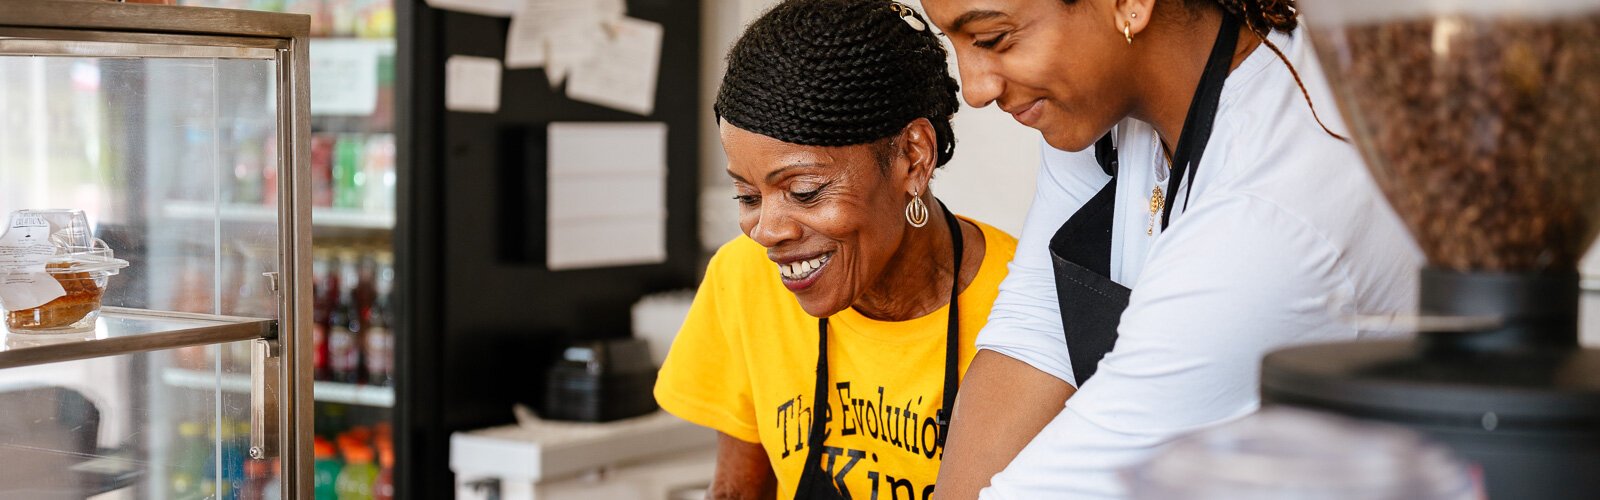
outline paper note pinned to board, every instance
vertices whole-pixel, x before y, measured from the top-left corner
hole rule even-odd
[[[589,60],[572,68],[566,94],[569,98],[648,116],[653,112],[663,36],[663,27],[658,23],[626,17],[608,25],[608,36]]]
[[[547,186],[550,192],[547,214],[547,266],[552,270],[561,270],[658,263],[666,261],[666,124],[628,122],[624,123],[551,123],[548,130]]]
[[[473,14],[497,17],[511,17],[520,5],[520,0],[425,0],[428,5],[436,9],[449,10]]]
[[[446,109],[454,111],[489,113],[497,112],[500,104],[501,73],[502,69],[499,59],[480,57],[453,55],[446,62]]]
[[[584,62],[593,55],[596,46],[603,42],[602,25],[624,16],[623,3],[614,0],[584,1],[560,0],[523,0],[520,9],[513,18],[507,37],[506,66],[510,70],[554,65],[558,71],[563,71],[572,64]]]
[[[310,81],[311,91],[310,108],[315,115],[369,115],[376,109],[378,82],[379,57],[393,52],[393,45],[369,40],[347,39],[319,39],[311,41],[309,52],[309,64],[311,73],[319,76]]]

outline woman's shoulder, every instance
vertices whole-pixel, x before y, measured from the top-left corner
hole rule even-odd
[[[970,223],[982,230],[985,240],[985,262],[1000,258],[1002,263],[1009,262],[1015,253],[1017,245],[1017,239],[1005,231],[985,222],[965,216],[957,216],[962,220]]]
[[[1000,283],[1008,273],[1008,265],[1014,257],[1017,246],[1016,238],[1004,231],[985,222],[962,216],[960,218],[978,227],[984,236],[985,253],[976,278],[966,290],[985,290],[985,295],[996,293]]]

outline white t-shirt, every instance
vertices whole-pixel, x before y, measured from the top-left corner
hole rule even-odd
[[[1126,491],[1117,472],[1148,458],[1161,444],[1177,436],[1247,415],[1258,408],[1259,361],[1267,353],[1289,345],[1385,337],[1389,334],[1359,331],[1354,320],[1359,315],[1407,314],[1415,309],[1420,253],[1366,171],[1355,147],[1327,135],[1315,120],[1288,68],[1264,45],[1252,53],[1226,80],[1212,137],[1201,161],[1187,208],[1181,192],[1168,197],[1175,206],[1170,227],[1147,235],[1151,191],[1168,173],[1150,125],[1129,119],[1115,133],[1120,165],[1112,243],[1111,278],[1133,290],[1115,346],[1057,416],[982,493],[983,499],[1117,497]],[[1064,338],[1047,245],[1057,228],[1109,181],[1088,150],[1073,154],[1046,147],[1033,202],[1014,259],[977,346],[1020,360],[1076,386]],[[1300,34],[1269,37],[1298,69],[1324,123],[1337,132],[1346,130],[1307,39]]]

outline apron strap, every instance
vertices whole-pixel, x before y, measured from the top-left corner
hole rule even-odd
[[[1239,18],[1224,10],[1217,37],[1185,119],[1185,124],[1175,148],[1171,173],[1166,191],[1169,199],[1163,208],[1161,224],[1163,229],[1168,228],[1176,191],[1187,176],[1188,182],[1184,192],[1184,204],[1186,210],[1198,166],[1211,136],[1223,88],[1231,68],[1232,55],[1237,46]]]
[[[959,282],[964,250],[964,240],[962,227],[959,221],[942,201],[935,200],[939,202],[952,235],[952,243],[954,262],[952,287],[948,305],[947,334],[943,389],[944,395],[941,409],[936,412],[938,429],[937,444],[942,447],[946,441],[959,385],[960,340],[959,329]]]

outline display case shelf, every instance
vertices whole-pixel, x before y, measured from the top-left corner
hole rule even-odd
[[[395,397],[393,387],[320,381],[315,381],[312,395],[316,401],[339,403],[371,407],[390,408],[394,406]],[[170,368],[162,372],[162,379],[165,384],[176,387],[206,390],[218,388],[225,392],[246,393],[250,392],[250,378],[247,374],[225,373],[220,374],[208,371],[174,368]]]
[[[194,346],[251,340],[275,335],[277,320],[104,307],[93,331],[65,334],[43,334],[10,332],[0,329],[4,339],[0,346],[0,369]]]
[[[231,222],[260,223],[270,223],[276,221],[277,208],[261,205],[224,205],[219,208],[205,203],[181,202],[172,202],[164,206],[163,213],[167,218],[191,220],[211,220],[215,218]],[[313,225],[319,227],[350,229],[383,230],[392,230],[395,225],[395,216],[393,212],[376,212],[354,209],[324,208],[313,208],[312,217]]]

